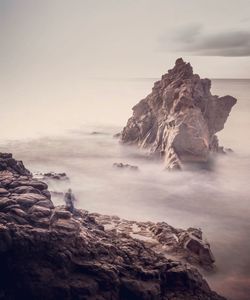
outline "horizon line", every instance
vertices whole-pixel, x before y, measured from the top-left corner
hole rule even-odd
[[[161,77],[87,77],[87,79],[104,80],[161,80]],[[225,78],[208,78],[211,80],[250,80],[250,78],[227,78],[223,77]],[[201,79],[205,79],[208,77],[203,77],[205,78],[201,78]]]

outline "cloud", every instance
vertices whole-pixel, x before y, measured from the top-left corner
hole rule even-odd
[[[213,33],[206,33],[203,28],[201,24],[192,24],[176,31],[174,35],[171,38],[174,45],[174,50],[191,54],[191,55],[212,56],[240,57],[246,56],[250,56],[250,30],[235,30]],[[166,39],[161,39],[161,43],[165,43]]]
[[[200,24],[192,24],[188,26],[186,26],[178,30],[173,38],[174,40],[183,42],[184,43],[189,44],[193,43],[202,30],[202,25]]]

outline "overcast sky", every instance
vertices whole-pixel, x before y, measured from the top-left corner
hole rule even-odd
[[[0,57],[1,78],[14,84],[14,80],[36,80],[75,76],[75,78],[92,77],[158,77],[172,65],[177,57],[182,56],[193,64],[197,72],[206,77],[221,78],[250,78],[250,0],[171,0],[23,0],[0,0],[0,34],[1,38]]]
[[[23,136],[34,130],[50,132],[62,129],[70,124],[76,127],[83,122],[112,122],[123,126],[131,113],[131,107],[150,92],[153,82],[172,67],[176,59],[181,56],[192,64],[195,72],[203,77],[214,78],[250,78],[250,0],[92,0],[0,0],[0,106],[1,136]],[[122,79],[150,77],[150,81],[126,81]]]

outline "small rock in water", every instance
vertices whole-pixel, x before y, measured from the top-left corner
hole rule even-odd
[[[121,137],[121,133],[117,133],[112,136],[115,138],[120,138]]]
[[[92,134],[90,135],[105,135],[108,133],[96,131],[94,131],[90,133]]]
[[[64,173],[48,172],[46,173],[35,173],[32,175],[36,178],[39,178],[41,180],[51,179],[56,180],[69,180],[69,178],[66,173],[62,172]]]
[[[48,172],[50,173],[45,173],[44,176],[50,178],[50,179],[63,180],[67,180],[69,179],[67,175],[65,174],[67,173],[62,173]]]
[[[115,163],[114,162],[113,167],[115,167],[123,169],[127,169],[135,171],[138,171],[139,170],[138,166],[131,165],[127,164],[119,163]]]

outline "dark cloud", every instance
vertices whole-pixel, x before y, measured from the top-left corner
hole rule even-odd
[[[250,56],[250,30],[234,30],[225,32],[211,33],[209,34],[204,32],[203,27],[199,24],[194,24],[177,31],[172,38],[175,44],[176,49],[175,50],[183,52],[187,52],[194,55],[213,56],[224,56],[233,57]]]
[[[189,44],[193,43],[202,30],[202,25],[200,24],[192,24],[183,28],[179,29],[174,37],[174,38],[177,42],[180,41],[184,43]]]

